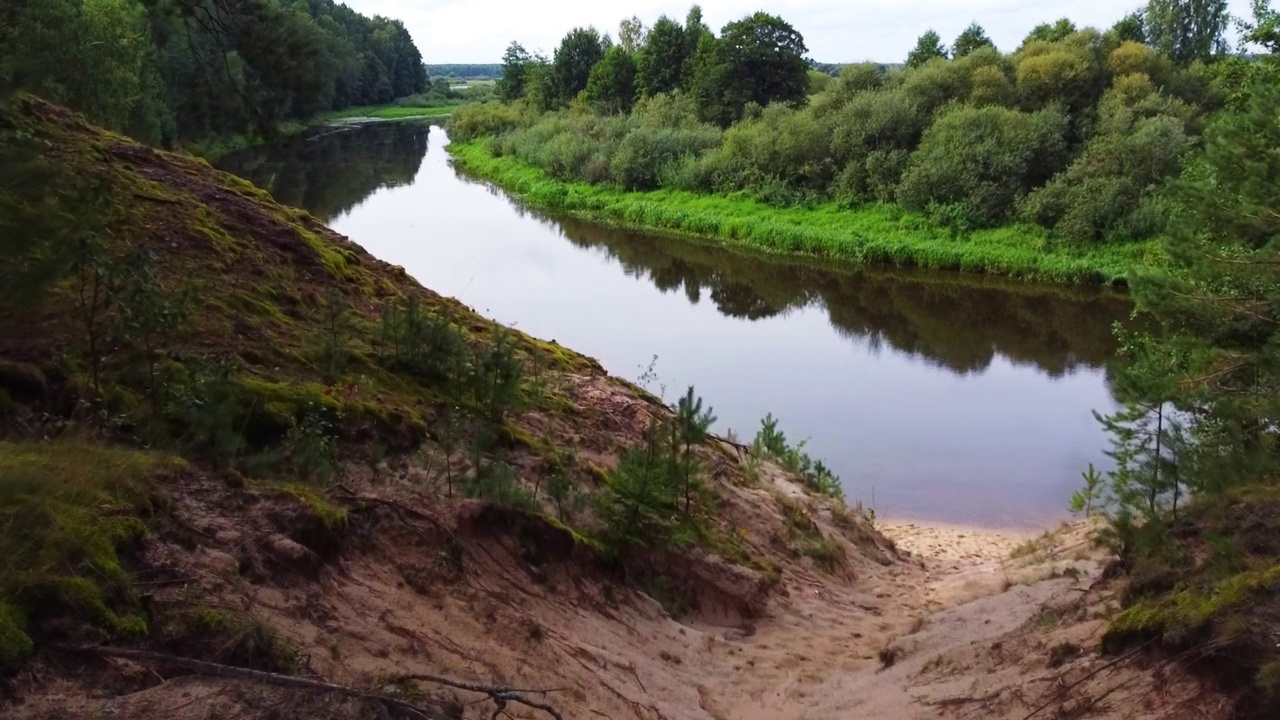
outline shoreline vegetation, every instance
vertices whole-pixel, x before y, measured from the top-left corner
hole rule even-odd
[[[335,120],[362,119],[391,120],[425,118],[447,118],[463,102],[457,102],[449,104],[425,107],[390,105],[359,107],[324,113],[317,116],[311,121],[310,125],[321,124]]]
[[[731,195],[704,194],[680,190],[625,191],[615,186],[556,180],[543,170],[508,156],[496,157],[481,139],[469,142],[452,142],[447,148],[458,169],[498,186],[529,207],[619,228],[710,242],[772,254],[836,259],[857,264],[876,264],[989,274],[1056,283],[1125,286],[1130,272],[1136,268],[1160,265],[1162,256],[1158,241],[1113,243],[1084,249],[1053,237],[1043,229],[1022,225],[975,230],[959,236],[918,214],[889,205],[871,204],[853,210],[833,201],[806,206],[776,207],[739,193]]]
[[[428,107],[408,107],[396,105],[367,106],[323,113],[303,121],[291,121],[282,123],[278,126],[274,137],[266,137],[260,134],[241,134],[225,136],[215,136],[186,146],[187,152],[210,161],[216,161],[231,153],[299,136],[314,128],[360,120],[389,122],[423,120],[446,120],[461,103],[451,105]]]
[[[929,29],[902,64],[815,65],[801,33],[781,17],[758,11],[712,31],[695,4],[684,19],[623,20],[617,40],[593,27],[574,27],[551,56],[531,52],[515,40],[507,48],[493,102],[461,108],[448,122],[461,164],[541,208],[626,228],[694,236],[776,252],[909,267],[969,271],[1059,283],[1128,286],[1134,275],[1168,265],[1164,251],[1179,181],[1199,167],[1204,129],[1238,93],[1251,61],[1214,51],[1225,13],[1197,19],[1208,35],[1183,48],[1170,35],[1167,11],[1135,12],[1109,29],[1079,27],[1066,18],[1034,27],[1017,47],[999,49],[976,22],[963,31],[950,49]]]

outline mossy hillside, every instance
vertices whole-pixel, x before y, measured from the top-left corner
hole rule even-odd
[[[1180,656],[1193,657],[1195,664],[1240,693],[1239,717],[1271,718],[1280,713],[1280,649],[1273,638],[1280,623],[1280,488],[1260,486],[1237,491],[1222,501],[1198,501],[1169,528],[1169,543],[1160,550],[1126,558],[1132,574],[1125,607],[1113,620],[1103,641],[1103,648],[1114,652],[1149,642]]]
[[[375,438],[406,449],[425,437],[436,407],[454,400],[452,388],[411,376],[386,361],[385,309],[413,301],[425,316],[444,316],[473,349],[492,342],[496,327],[460,304],[425,290],[399,269],[380,262],[303,211],[279,206],[263,191],[190,156],[161,152],[100,131],[67,112],[28,97],[21,102],[13,121],[48,147],[47,159],[80,186],[94,189],[100,226],[94,237],[105,264],[143,249],[156,294],[170,304],[185,303],[185,314],[150,350],[109,338],[123,306],[109,297],[97,308],[100,342],[99,388],[110,387],[120,406],[134,411],[125,421],[133,427],[152,426],[147,382],[141,376],[146,354],[157,361],[163,387],[175,392],[223,371],[237,392],[232,425],[243,428],[256,449],[277,441],[307,413],[319,408],[343,421],[336,426],[344,434],[361,440]],[[12,398],[43,392],[44,376],[58,378],[59,390],[92,388],[91,367],[83,352],[86,333],[73,276],[45,295],[37,311],[0,312],[0,378]],[[551,372],[596,370],[599,365],[566,349],[510,331],[523,363]],[[547,392],[541,395],[549,403],[562,408]]]
[[[167,454],[110,448],[82,441],[65,441],[56,443],[0,442],[0,556],[6,559],[0,566],[0,673],[32,651],[31,626],[63,612],[85,618],[103,635],[140,636],[146,629],[119,552],[147,535],[149,520],[165,508],[165,481],[184,470],[186,462]]]
[[[558,180],[542,170],[509,157],[494,157],[482,140],[449,144],[449,151],[461,169],[496,184],[530,206],[624,228],[725,243],[765,252],[836,259],[843,261],[975,272],[1062,283],[1123,284],[1133,269],[1163,264],[1164,260],[1156,242],[1142,242],[1083,247],[1055,238],[1042,229],[1019,225],[955,234],[919,215],[884,205],[869,205],[851,209],[830,201],[810,207],[775,207],[743,195],[707,195],[675,190],[628,192],[616,187]]]

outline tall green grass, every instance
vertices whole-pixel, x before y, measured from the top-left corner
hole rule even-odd
[[[558,181],[542,170],[510,157],[494,157],[482,141],[451,144],[448,149],[460,170],[494,183],[531,207],[566,214],[595,222],[637,230],[709,240],[771,252],[833,258],[845,261],[987,273],[1061,283],[1122,284],[1134,268],[1159,264],[1164,260],[1157,242],[1147,241],[1084,247],[1053,237],[1041,228],[1020,224],[956,234],[931,222],[923,216],[890,205],[870,204],[851,209],[830,201],[806,207],[774,207],[741,194],[721,195],[666,189],[631,193],[614,186]]]

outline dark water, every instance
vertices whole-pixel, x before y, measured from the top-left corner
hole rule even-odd
[[[715,409],[721,431],[732,428],[747,439],[770,411],[793,440],[808,438],[807,451],[828,461],[844,479],[847,497],[875,506],[881,515],[980,524],[1040,524],[1064,515],[1066,502],[1089,461],[1104,466],[1106,439],[1090,412],[1113,408],[1105,367],[1115,348],[1109,327],[1128,313],[1124,300],[1100,292],[981,280],[943,273],[833,269],[811,262],[790,262],[542,217],[518,207],[500,191],[456,174],[448,162],[444,130],[413,124],[378,124],[324,133],[307,141],[230,157],[223,165],[269,189],[283,202],[306,208],[384,260],[403,266],[425,285],[463,301],[487,316],[591,355],[613,373],[637,380],[657,357],[650,389],[674,400],[691,383]]]

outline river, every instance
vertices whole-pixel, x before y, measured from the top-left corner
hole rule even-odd
[[[947,273],[846,268],[810,261],[791,261],[609,229],[532,213],[492,186],[462,176],[449,164],[444,130],[413,123],[380,123],[324,130],[285,145],[249,150],[226,158],[220,165],[270,190],[280,202],[305,208],[379,258],[400,266],[436,292],[454,296],[488,317],[595,357],[613,374],[641,381],[673,402],[691,384],[714,410],[718,429],[749,439],[768,412],[792,440],[807,439],[806,451],[828,463],[843,479],[846,495],[887,517],[994,526],[1040,526],[1065,516],[1068,499],[1090,461],[1105,468],[1107,439],[1091,412],[1114,409],[1105,366],[1116,350],[1110,327],[1129,313],[1125,299],[1100,290],[1040,286]]]

